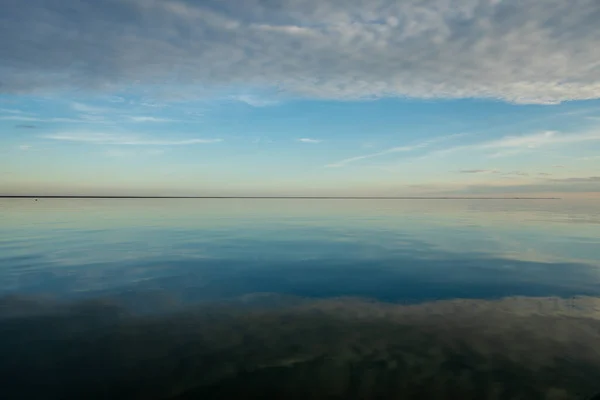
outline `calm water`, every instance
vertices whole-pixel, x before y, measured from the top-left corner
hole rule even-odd
[[[178,400],[209,399],[289,399],[588,400],[600,391],[600,208],[596,203],[555,201],[234,200],[0,200],[0,374],[6,399],[111,399]]]
[[[264,292],[310,297],[359,296],[387,301],[416,302],[435,299],[466,298],[495,298],[518,295],[563,297],[600,294],[600,205],[596,202],[553,200],[334,200],[62,199],[0,199],[0,294],[49,294],[61,298],[159,290],[184,301],[212,300]]]

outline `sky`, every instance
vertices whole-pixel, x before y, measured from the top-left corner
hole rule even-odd
[[[600,7],[599,1],[411,0],[135,0],[0,0],[0,195],[301,196],[547,196],[600,197]]]

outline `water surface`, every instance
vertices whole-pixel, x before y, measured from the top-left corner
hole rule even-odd
[[[67,298],[122,292],[163,291],[187,302],[220,299],[259,292],[279,293],[315,298],[345,296],[356,296],[396,302],[418,302],[437,299],[466,298],[498,298],[510,296],[555,296],[598,295],[600,291],[600,206],[594,202],[554,200],[357,200],[137,199],[0,199],[0,294],[43,294]]]
[[[317,200],[3,199],[0,205],[0,376],[4,377],[3,393],[7,398],[188,400],[197,399],[335,399],[586,400],[600,391],[600,213],[597,203],[583,202],[516,200]]]

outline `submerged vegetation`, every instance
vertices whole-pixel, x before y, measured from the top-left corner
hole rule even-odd
[[[9,399],[142,399],[146,400],[231,399],[586,399],[600,389],[600,299],[580,298],[575,300],[514,298],[497,301],[446,301],[407,306],[352,299],[307,300],[275,296],[253,296],[240,301],[183,308],[157,314],[136,313],[112,301],[104,300],[59,305],[30,299],[6,298],[0,303],[0,373],[4,378],[3,397]]]

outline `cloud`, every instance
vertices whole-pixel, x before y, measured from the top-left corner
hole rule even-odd
[[[112,111],[106,108],[94,107],[76,103],[70,106],[75,110],[88,113],[79,115],[78,118],[56,117],[43,117],[31,115],[20,115],[0,116],[0,120],[10,121],[31,122],[56,123],[106,123],[111,122],[103,116],[97,114],[108,113]],[[179,122],[199,122],[192,120],[187,121],[149,116],[144,116],[134,115],[126,116],[121,115],[118,119],[136,123],[156,123]]]
[[[113,111],[107,108],[103,107],[98,107],[76,102],[75,102],[71,104],[71,108],[76,111],[91,114],[102,114]]]
[[[13,109],[0,108],[0,113],[17,114],[19,115],[28,114],[28,113],[21,110]]]
[[[555,131],[547,131],[524,135],[516,136],[507,136],[497,139],[464,145],[453,146],[443,149],[433,151],[425,156],[437,156],[467,151],[477,151],[490,157],[499,157],[515,155],[536,150],[547,146],[566,145],[595,141],[600,141],[600,130],[594,130],[577,133],[566,134]]]
[[[500,172],[498,170],[480,169],[470,169],[468,170],[460,170],[459,173],[466,174],[496,174]]]
[[[32,147],[31,145],[21,145],[19,146],[18,146],[20,150],[25,151],[27,151],[33,148]]]
[[[309,138],[301,138],[296,140],[299,141],[297,142],[312,144],[317,144],[322,142],[322,140]]]
[[[148,116],[130,116],[129,119],[134,122],[141,123],[158,123],[175,122],[175,120]]]
[[[600,193],[597,182],[585,182],[559,182],[537,183],[530,183],[503,185],[488,185],[484,184],[470,185],[458,190],[452,190],[440,193],[445,194],[451,194],[455,195],[462,194],[468,195],[487,194],[491,195],[496,194],[500,195],[517,194],[525,194],[540,195],[544,193]]]
[[[159,149],[145,150],[144,151],[140,150],[127,150],[118,148],[116,149],[110,149],[105,152],[105,155],[109,157],[122,158],[128,158],[140,156],[154,156],[164,154],[164,150]]]
[[[140,103],[140,106],[151,108],[161,108],[165,107],[165,104],[151,101],[144,101]]]
[[[108,98],[108,101],[112,103],[124,103],[125,101],[126,100],[122,97],[118,96],[112,96]]]
[[[566,144],[590,141],[600,140],[600,131],[594,131],[575,134],[565,134],[555,131],[547,131],[528,135],[516,136],[508,136],[498,140],[489,142],[482,147],[487,148],[493,148],[497,149],[506,148],[525,148],[532,149],[548,145],[559,144]]]
[[[130,135],[121,135],[101,133],[60,133],[41,136],[42,138],[60,141],[85,143],[101,145],[127,145],[150,146],[174,146],[200,144],[207,144],[221,142],[223,139],[202,139],[198,138],[174,140],[162,140]]]
[[[46,118],[31,116],[24,116],[18,115],[16,116],[8,116],[0,117],[0,120],[11,121],[34,122],[59,123],[77,123],[98,122],[94,121],[82,119],[68,118],[58,117]]]
[[[254,107],[264,107],[271,106],[279,104],[279,102],[275,100],[257,96],[251,95],[237,95],[230,98],[237,101],[242,102]]]
[[[512,172],[507,172],[502,175],[520,176],[529,176],[530,174],[526,172],[520,171],[510,171]]]
[[[600,176],[591,176],[589,177],[575,177],[556,179],[551,179],[549,180],[555,182],[572,183],[586,183],[599,182],[600,184]],[[600,192],[600,187],[598,189]]]
[[[453,139],[466,136],[466,134],[458,134],[440,137],[411,145],[390,148],[379,152],[350,158],[326,165],[326,167],[341,167],[351,163],[394,153],[406,153],[405,159],[425,161],[430,161],[435,158],[451,155],[471,154],[493,158],[521,154],[525,152],[532,152],[545,147],[558,146],[565,146],[580,143],[600,141],[600,129],[568,134],[554,131],[547,131],[517,136],[511,135],[495,139],[466,144],[451,145],[445,147],[433,146]],[[393,164],[381,167],[386,170],[395,172],[399,165]],[[489,170],[479,169],[463,170],[463,173],[482,173]],[[504,174],[527,176],[528,172],[514,171]],[[416,155],[416,151],[422,149],[426,150]],[[564,168],[564,166],[553,166],[557,168]]]
[[[393,147],[385,150],[374,153],[344,159],[337,162],[326,165],[329,168],[339,168],[355,162],[378,157],[394,153],[410,152],[430,146],[441,142],[465,136],[465,134],[455,134],[438,137],[424,141],[410,145]]]
[[[271,89],[301,97],[332,99],[354,99],[393,96],[424,98],[492,98],[519,103],[551,104],[571,100],[600,98],[600,31],[596,28],[600,15],[600,3],[596,0],[579,0],[576,7],[568,0],[529,1],[463,0],[450,3],[446,0],[417,1],[367,0],[244,1],[140,0],[29,0],[4,2],[0,19],[0,91],[6,93],[43,92],[67,89],[108,90],[133,86],[160,87],[160,92],[176,96],[226,88],[246,87]]]
[[[36,125],[24,124],[21,124],[14,126],[18,129],[37,129],[38,127]]]

